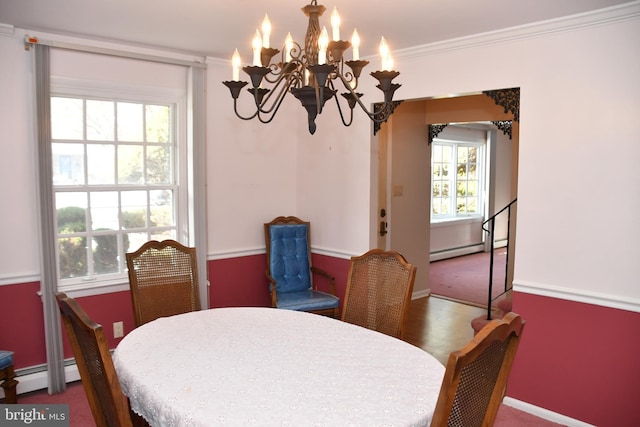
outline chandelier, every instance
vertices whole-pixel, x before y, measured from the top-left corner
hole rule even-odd
[[[253,41],[253,65],[241,67],[249,77],[251,84],[247,90],[253,98],[255,108],[248,115],[242,115],[238,110],[238,100],[242,88],[250,83],[239,79],[241,60],[237,48],[232,56],[233,80],[222,82],[229,88],[233,101],[236,116],[244,120],[258,119],[262,123],[272,122],[287,92],[293,94],[307,111],[309,132],[314,135],[316,128],[315,118],[322,112],[326,102],[334,98],[343,126],[350,126],[353,120],[353,111],[357,104],[377,126],[388,119],[397,104],[393,100],[394,92],[402,85],[391,82],[401,73],[393,70],[393,60],[383,36],[380,43],[381,70],[369,73],[378,81],[377,88],[383,92],[385,101],[374,104],[372,111],[367,110],[360,98],[364,95],[358,92],[358,83],[362,70],[370,62],[359,58],[359,36],[355,29],[351,41],[340,40],[340,18],[335,8],[331,16],[332,38],[330,42],[326,27],[320,28],[319,17],[326,11],[325,7],[312,0],[310,4],[302,8],[309,21],[303,47],[287,35],[282,51],[270,47],[271,24],[266,14],[262,24],[262,35],[257,29]],[[352,47],[352,59],[346,61],[343,54]],[[340,94],[345,100],[340,101],[337,95],[338,87],[346,90]]]

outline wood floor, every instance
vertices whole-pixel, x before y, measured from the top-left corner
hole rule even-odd
[[[463,347],[473,338],[474,333],[470,324],[471,320],[486,313],[485,308],[459,303],[434,296],[429,296],[412,301],[406,328],[404,340],[423,349],[445,364],[450,353]]]

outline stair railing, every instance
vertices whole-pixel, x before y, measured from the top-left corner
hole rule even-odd
[[[508,283],[509,253],[510,246],[509,244],[511,225],[510,227],[511,217],[511,208],[517,201],[517,197],[513,201],[482,223],[482,229],[489,234],[490,242],[490,255],[489,278],[487,313],[487,319],[491,319],[492,304],[494,300],[503,295],[511,289]],[[505,268],[504,291],[494,298],[492,298],[493,284],[494,253],[495,241],[494,235],[496,218],[505,211],[507,215],[507,228],[506,247]],[[487,224],[489,224],[489,228],[486,228]]]

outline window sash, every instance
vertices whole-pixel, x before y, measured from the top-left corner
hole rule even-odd
[[[432,153],[431,216],[432,220],[442,220],[483,216],[484,186],[484,143],[465,142],[435,138],[432,144]],[[476,149],[475,162],[469,163],[461,160],[469,160],[469,155],[462,155],[470,149]],[[474,211],[469,213],[467,208],[459,212],[460,206],[471,206]],[[475,171],[470,175],[468,164],[475,166]],[[460,175],[460,169],[458,168],[465,164],[465,173]]]
[[[56,207],[55,215],[62,209],[60,196],[76,194],[85,202],[76,203],[84,212],[84,226],[81,230],[69,231],[56,229],[56,251],[59,285],[63,290],[70,285],[77,287],[93,286],[115,280],[126,280],[125,253],[132,251],[148,240],[176,239],[184,225],[178,220],[178,205],[183,198],[177,171],[187,166],[177,164],[178,152],[175,133],[177,116],[176,111],[177,100],[161,105],[168,108],[169,116],[168,131],[164,137],[149,138],[149,124],[145,122],[149,108],[159,104],[141,97],[135,102],[121,96],[97,97],[88,90],[86,96],[70,95],[61,90],[52,95],[52,105],[78,99],[81,103],[81,117],[76,117],[75,135],[53,135],[58,136],[69,136],[75,139],[52,139],[52,143],[64,147],[78,146],[76,163],[82,163],[75,181],[80,181],[78,185],[53,184]],[[120,105],[127,107],[140,106],[142,115],[140,124],[142,133],[139,141],[119,141],[121,127],[118,122]],[[142,184],[120,183],[120,153],[130,146],[139,147],[142,154],[140,161]],[[145,195],[144,202],[140,202],[144,225],[128,229],[125,222],[126,207],[122,196],[138,192]],[[163,191],[170,195],[169,217],[171,221],[155,225],[151,221],[155,211],[150,194]],[[152,182],[150,162],[155,160],[149,157],[156,147],[167,149],[168,163],[159,169],[168,176],[160,176],[159,183]],[[100,128],[102,123],[90,121],[87,106],[101,102],[108,108],[100,117],[102,122],[106,121],[100,132],[89,139],[91,126]],[[94,178],[96,164],[92,164],[90,153],[96,147],[106,147],[107,156],[99,156],[100,165],[107,161],[104,179]],[[105,209],[111,210],[110,216],[112,223],[98,224],[96,214]],[[96,207],[100,197],[111,197],[103,207]],[[108,137],[96,140],[96,135]],[[62,262],[71,257],[68,263]],[[52,127],[56,128],[55,120]]]

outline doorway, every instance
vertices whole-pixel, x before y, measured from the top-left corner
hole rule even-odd
[[[456,256],[481,251],[485,248],[451,241],[449,247],[436,247],[432,240],[432,229],[430,221],[431,203],[431,152],[429,142],[435,125],[466,122],[510,122],[511,139],[507,139],[511,149],[507,157],[508,168],[494,171],[495,179],[508,184],[508,189],[499,197],[487,198],[487,217],[498,211],[517,196],[517,184],[519,124],[513,117],[519,117],[519,112],[507,111],[485,92],[459,95],[454,97],[408,100],[401,103],[388,122],[382,126],[377,140],[378,154],[376,175],[372,181],[376,186],[375,193],[378,197],[376,230],[374,230],[378,247],[397,250],[403,253],[410,262],[419,267],[414,288],[414,298],[430,295],[429,275],[431,256],[436,248],[440,257]],[[510,224],[508,283],[512,282],[517,210],[513,210]],[[379,225],[385,221],[387,234],[380,236]],[[517,89],[517,108],[519,109],[519,89]],[[495,154],[505,155],[498,148]],[[511,92],[516,89],[504,89]],[[381,216],[383,209],[385,216]]]

